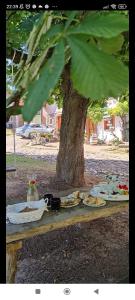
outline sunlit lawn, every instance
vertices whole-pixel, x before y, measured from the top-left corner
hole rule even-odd
[[[12,129],[7,129],[6,127],[6,135],[13,135],[13,133]]]
[[[19,167],[21,169],[26,169],[31,170],[29,169],[39,170],[39,169],[43,171],[43,170],[48,171],[54,171],[55,169],[55,162],[51,163],[48,161],[36,159],[26,157],[22,156],[17,156],[19,155],[14,156],[14,154],[6,154],[6,164],[9,165],[14,165],[16,159],[16,167]]]

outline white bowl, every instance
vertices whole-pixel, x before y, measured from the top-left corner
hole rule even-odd
[[[19,203],[11,205],[8,205],[6,209],[6,216],[9,220],[11,223],[15,224],[19,224],[31,222],[39,220],[42,216],[45,210],[48,211],[47,206],[47,205],[44,200],[45,199],[42,199],[38,201],[34,201]],[[25,208],[26,207],[32,208],[36,208],[38,209],[33,211],[27,212],[19,212]]]

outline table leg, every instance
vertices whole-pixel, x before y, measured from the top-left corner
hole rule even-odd
[[[19,250],[22,246],[22,241],[18,241],[14,243],[9,243],[6,247],[6,283],[14,283],[16,271],[17,269],[17,259],[16,254],[17,256],[17,250]]]

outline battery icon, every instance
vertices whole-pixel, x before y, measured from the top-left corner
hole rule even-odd
[[[118,7],[118,9],[126,9],[127,7],[127,5],[125,4],[119,4]]]

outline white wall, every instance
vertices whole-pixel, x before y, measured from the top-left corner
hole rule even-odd
[[[119,139],[122,140],[121,125],[121,121],[120,117],[115,117],[115,130],[114,132]],[[97,134],[99,139],[101,139],[105,138],[106,134],[106,131],[104,129],[104,120],[102,120],[102,121],[98,123],[97,128]]]
[[[115,131],[114,132],[121,141],[122,139],[121,125],[121,118],[117,116],[115,118]]]
[[[103,139],[104,137],[104,120],[103,120],[97,124],[97,135],[99,139]]]

